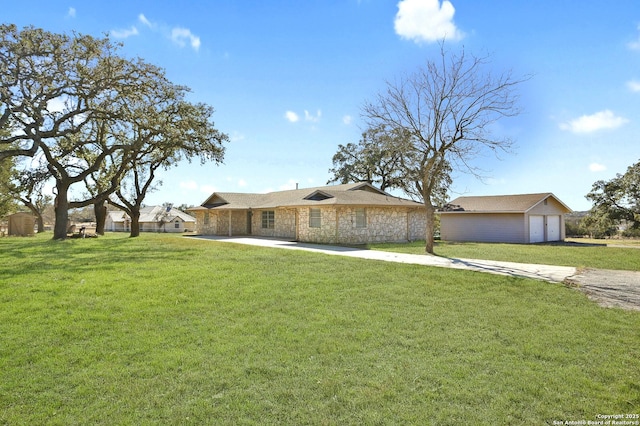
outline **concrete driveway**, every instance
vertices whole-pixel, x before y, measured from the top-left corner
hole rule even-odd
[[[329,245],[303,243],[271,238],[240,237],[204,236],[192,236],[188,237],[223,242],[293,250],[301,250],[333,255],[383,261],[460,269],[503,275],[536,279],[551,282],[562,282],[567,278],[576,274],[576,268],[572,267],[492,261],[486,260],[449,258],[427,255],[407,254]]]

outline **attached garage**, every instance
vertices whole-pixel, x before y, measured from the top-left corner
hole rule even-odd
[[[557,241],[564,240],[565,234],[564,215],[573,211],[551,193],[492,196],[460,197],[454,200],[439,211],[441,222],[441,239],[448,241],[499,242],[512,243],[533,243]]]

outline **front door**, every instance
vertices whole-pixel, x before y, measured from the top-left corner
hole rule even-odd
[[[246,227],[247,231],[247,235],[252,235],[252,211],[247,211],[247,222]]]

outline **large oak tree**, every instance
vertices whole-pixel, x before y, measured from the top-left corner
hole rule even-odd
[[[635,230],[640,229],[640,161],[628,167],[624,174],[617,174],[616,177],[608,181],[600,180],[596,182],[592,185],[592,189],[586,197],[592,201],[594,205],[590,212],[590,221],[598,223],[604,220],[608,220],[614,223],[626,222],[630,228]]]
[[[143,111],[138,105],[156,96],[159,87],[174,86],[167,82],[163,70],[139,59],[129,60],[118,55],[118,47],[107,38],[100,39],[78,34],[54,34],[40,29],[26,28],[21,31],[11,25],[0,25],[0,126],[12,130],[9,136],[0,138],[0,159],[14,157],[30,157],[45,165],[55,182],[55,216],[54,239],[66,238],[68,209],[99,203],[118,189],[122,176],[131,168],[131,158],[137,158],[137,149],[147,149],[132,135],[133,123],[145,117],[134,115]],[[97,186],[86,192],[87,182],[101,172],[108,171]],[[183,102],[181,90],[176,90],[174,99],[166,98],[167,102]],[[220,159],[224,151],[217,148],[211,155]],[[70,199],[71,187],[78,188],[73,194],[78,198]],[[211,142],[217,146],[218,140]]]

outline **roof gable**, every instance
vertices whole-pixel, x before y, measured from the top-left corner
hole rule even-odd
[[[365,191],[373,193],[385,195],[389,195],[384,191],[380,189],[375,187],[369,183],[365,182],[361,182],[361,183],[356,184],[351,188],[347,190],[352,191]]]
[[[320,190],[317,190],[312,193],[304,198],[305,200],[318,201],[322,201],[331,198],[333,198],[333,196],[325,192]]]
[[[222,197],[217,193],[213,193],[202,205],[205,206],[209,206],[214,207],[226,204],[228,204],[228,202]]]

